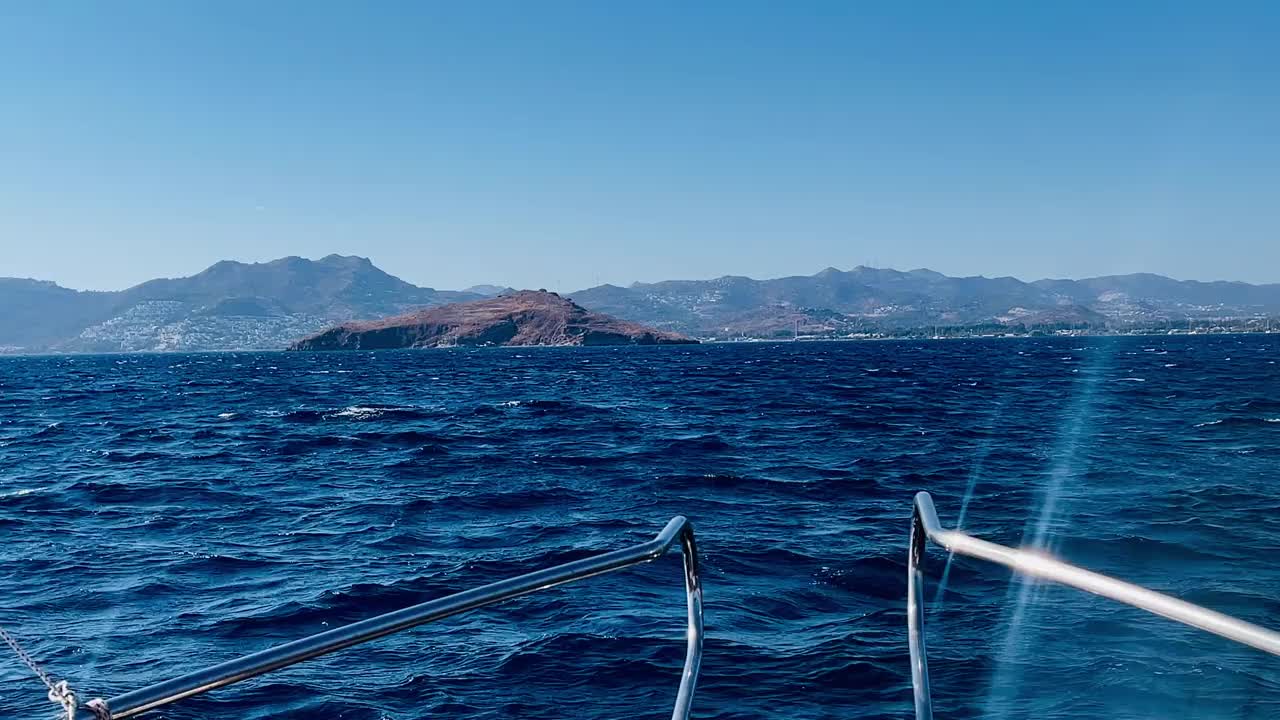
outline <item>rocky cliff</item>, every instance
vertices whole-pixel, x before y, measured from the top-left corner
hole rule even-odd
[[[352,350],[468,346],[574,346],[688,344],[696,341],[679,334],[657,330],[590,311],[557,294],[543,291],[519,291],[484,300],[452,304],[376,321],[345,323],[294,343],[290,350]]]

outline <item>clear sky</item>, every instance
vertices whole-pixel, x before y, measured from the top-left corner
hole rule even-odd
[[[348,1],[0,0],[0,276],[39,277],[77,288],[120,288],[152,277],[189,275],[222,258],[257,261],[288,255],[360,254],[411,282],[447,289],[481,283],[573,290],[598,283],[743,274],[764,278],[860,264],[1030,278],[1150,271],[1186,278],[1280,282],[1280,2],[778,2]]]

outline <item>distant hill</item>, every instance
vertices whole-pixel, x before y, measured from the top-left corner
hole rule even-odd
[[[943,326],[1150,326],[1165,322],[1280,316],[1280,284],[1181,281],[1149,274],[1026,282],[1010,277],[953,277],[925,269],[907,271],[858,267],[848,270],[829,268],[814,275],[760,280],[744,277],[641,283],[625,287],[605,285],[573,293],[570,297],[584,308],[661,329],[706,338],[830,335]],[[119,292],[80,292],[40,280],[0,278],[0,352],[180,351],[284,348],[293,341],[340,323],[400,315],[429,307],[514,293],[509,288],[482,285],[458,292],[419,287],[384,272],[365,258],[333,255],[318,260],[290,257],[264,263],[220,262],[192,277],[153,280]]]
[[[858,266],[845,272],[831,267],[816,274],[765,280],[728,276],[712,280],[638,283],[628,287],[605,285],[573,293],[574,300],[588,307],[627,319],[701,336],[765,337],[796,332],[836,334],[863,330],[947,326],[1059,324],[1147,324],[1188,319],[1237,318],[1280,314],[1280,284],[1252,285],[1243,283],[1179,281],[1155,275],[1126,275],[1077,280],[1043,280],[1029,283],[1010,277],[952,277],[928,270],[899,271]]]
[[[74,336],[85,328],[110,318],[114,293],[76,291],[60,287],[52,282],[12,278],[0,278],[0,349],[13,351],[46,349]]]
[[[293,344],[291,350],[347,350],[471,346],[568,346],[687,344],[696,341],[675,333],[661,331],[589,311],[556,294],[543,291],[520,291],[482,300],[452,304],[376,321],[345,323]]]
[[[463,292],[486,297],[494,297],[506,293],[517,292],[513,288],[487,284],[482,284],[469,287],[463,290]]]
[[[50,283],[0,278],[0,346],[10,350],[95,352],[283,348],[288,342],[340,321],[383,317],[426,306],[477,298],[475,294],[420,288],[381,271],[365,258],[332,255],[318,260],[289,257],[265,263],[220,262],[194,276],[174,279],[156,279],[119,292],[76,292]]]

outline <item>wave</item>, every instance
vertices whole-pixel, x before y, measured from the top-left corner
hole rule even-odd
[[[334,412],[326,413],[324,419],[348,418],[355,420],[367,420],[380,418],[386,415],[409,415],[418,416],[421,412],[416,408],[385,406],[375,406],[353,405]]]
[[[176,440],[175,436],[159,428],[147,427],[134,427],[119,433],[114,442],[126,444],[135,442],[154,443],[170,443]]]
[[[664,445],[664,452],[724,452],[734,449],[734,446],[727,442],[718,435],[714,434],[700,434],[674,438],[666,441]]]
[[[620,409],[624,403],[592,403],[566,400],[544,399],[521,400],[517,399],[500,402],[486,407],[501,411],[514,410],[531,411],[569,415],[579,414],[612,413]]]
[[[453,442],[453,438],[447,435],[423,430],[401,430],[403,431],[379,432],[363,432],[357,433],[353,436],[356,440],[367,442],[372,444],[413,447],[428,445],[441,447]]]
[[[34,438],[44,438],[58,435],[66,431],[63,422],[54,422],[45,426],[28,437]]]
[[[44,488],[21,488],[16,490],[6,491],[0,491],[0,499],[23,497],[44,491]]]
[[[1194,425],[1196,429],[1211,428],[1237,428],[1265,426],[1272,423],[1280,422],[1280,418],[1243,417],[1237,416],[1230,416],[1209,421],[1201,422]]]
[[[198,482],[155,484],[130,484],[123,482],[80,480],[68,486],[65,493],[73,497],[79,495],[88,503],[102,505],[136,504],[140,506],[171,506],[201,508],[201,515],[206,515],[211,507],[240,507],[253,497],[235,491],[213,488]]]
[[[145,451],[133,452],[118,450],[108,450],[106,451],[101,451],[101,455],[105,460],[115,463],[142,463],[163,460],[170,458],[171,456],[165,453]]]
[[[1242,399],[1227,399],[1214,403],[1213,410],[1221,412],[1244,413],[1280,413],[1280,400],[1271,398],[1264,398],[1253,397]]]
[[[1266,623],[1280,574],[1269,560],[1279,499],[1270,484],[1280,412],[1279,337],[1249,339],[1258,352],[1236,350],[1237,338],[1160,339],[1170,357],[1141,352],[1151,339],[724,345],[646,352],[421,353],[157,357],[117,366],[115,357],[4,361],[0,404],[0,523],[9,565],[0,580],[14,632],[38,634],[48,653],[92,681],[136,688],[190,669],[190,660],[217,662],[415,603],[650,540],[674,514],[688,516],[698,532],[708,640],[695,713],[715,717],[880,718],[910,714],[909,666],[904,652],[906,549],[913,492],[933,491],[944,526],[962,522],[981,537],[1016,545],[1055,477],[1062,489],[1051,526],[1060,555]],[[362,720],[425,715],[528,718],[637,717],[667,710],[682,662],[685,602],[679,549],[655,561],[466,614],[299,667],[272,680],[178,706],[174,712],[262,720],[312,714]],[[929,633],[939,641],[937,698],[963,715],[982,714],[988,685],[1011,674],[1023,700],[1111,718],[1127,710],[1110,688],[1140,687],[1161,698],[1197,687],[1225,708],[1251,707],[1269,680],[1252,660],[1153,619],[1116,623],[1109,604],[1036,585],[1012,646],[1032,648],[1052,679],[1002,650],[1010,596],[1020,588],[1008,573],[931,548],[926,558]],[[0,692],[0,717],[27,717],[44,699]],[[1085,395],[1079,377],[1097,360],[1096,382]],[[77,671],[76,648],[95,638]],[[108,382],[130,392],[94,393]],[[948,591],[934,603],[943,571]]]
[[[498,407],[509,408],[524,408],[542,410],[559,410],[573,407],[573,403],[556,400],[536,400],[511,400],[503,402],[497,404]]]
[[[326,421],[352,421],[357,422],[383,419],[406,420],[430,418],[432,414],[427,409],[413,406],[379,405],[364,405],[358,404],[332,409],[298,409],[284,412],[278,415],[266,414],[266,417],[278,416],[287,422],[307,424],[313,424]]]

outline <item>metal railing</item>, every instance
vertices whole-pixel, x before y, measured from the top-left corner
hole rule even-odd
[[[525,574],[378,616],[228,661],[105,700],[98,700],[84,706],[99,718],[118,720],[134,717],[168,704],[401,631],[540,590],[649,562],[663,556],[678,540],[682,550],[687,603],[687,649],[672,720],[687,720],[701,663],[703,632],[702,591],[696,544],[691,524],[682,516],[677,516],[652,540],[631,547]]]
[[[1042,552],[1011,548],[979,539],[958,530],[942,529],[931,496],[923,491],[915,496],[909,547],[907,605],[908,633],[915,711],[918,720],[932,720],[932,710],[924,632],[923,574],[921,568],[927,540],[936,543],[951,552],[1003,565],[1021,574],[1052,581],[1117,601],[1206,631],[1280,657],[1280,633],[1232,617],[1224,614],[1060,561]]]

